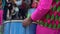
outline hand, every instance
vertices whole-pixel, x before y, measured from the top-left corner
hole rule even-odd
[[[31,24],[32,22],[30,18],[27,18],[23,20],[23,26],[27,26]]]

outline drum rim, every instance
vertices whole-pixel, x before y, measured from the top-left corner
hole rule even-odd
[[[7,20],[9,21],[4,21],[4,23],[13,22],[11,23],[18,22],[22,23],[24,21],[22,20]],[[36,22],[31,22],[34,23]]]

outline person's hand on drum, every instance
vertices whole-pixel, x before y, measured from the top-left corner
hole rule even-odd
[[[31,18],[27,18],[23,20],[23,26],[27,26],[31,24],[32,22]]]

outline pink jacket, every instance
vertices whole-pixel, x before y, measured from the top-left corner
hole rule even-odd
[[[52,4],[52,0],[41,0],[39,1],[39,4],[36,10],[35,11],[34,13],[32,13],[31,17],[33,21],[41,20],[45,16],[45,14],[47,14],[48,10],[50,13],[48,13],[48,14],[51,14],[52,13],[52,15],[54,14],[52,12],[55,12],[55,14],[54,15],[56,15],[57,14],[57,11],[56,12],[54,11],[51,12],[51,11],[49,11]],[[48,28],[48,27],[45,27],[38,24],[36,29],[36,34],[60,34],[60,28],[59,29]],[[44,22],[43,23],[45,24],[45,23],[49,23],[50,22],[50,23],[54,23],[54,24],[56,23],[56,24],[59,24],[59,22],[56,20],[56,22],[52,20],[52,22],[50,22],[50,20],[47,20],[47,22],[45,22],[45,20],[43,20]],[[58,12],[59,13],[59,17],[60,17],[60,13]],[[56,17],[56,16],[53,16]],[[50,25],[50,24],[47,24]],[[54,0],[55,1],[55,0]],[[60,6],[60,5],[59,5]],[[53,7],[52,8],[53,8]],[[50,17],[51,17],[51,16]],[[45,19],[46,19],[46,18]],[[59,26],[60,27],[60,26]]]
[[[40,0],[39,3],[39,4],[37,8],[34,13],[33,12],[31,16],[32,20],[37,21],[35,20],[40,20],[48,11],[49,10],[52,3],[52,0]]]

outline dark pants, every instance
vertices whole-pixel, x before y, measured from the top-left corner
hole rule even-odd
[[[6,20],[7,14],[7,9],[8,8],[4,7],[3,19]]]
[[[19,9],[19,15],[18,13],[19,18],[21,15],[23,20],[24,19],[26,18],[27,10],[28,9]]]

